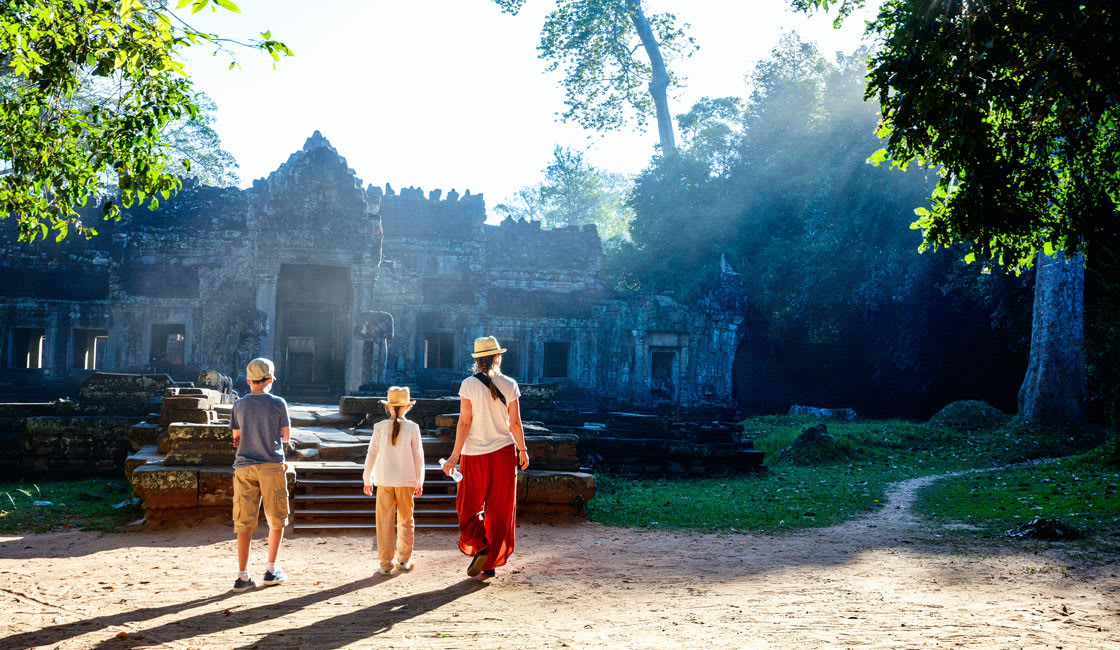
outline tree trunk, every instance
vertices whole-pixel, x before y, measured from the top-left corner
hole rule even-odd
[[[648,87],[654,102],[661,146],[663,155],[667,156],[676,154],[675,138],[672,119],[667,98],[667,90],[670,79],[658,43],[644,14],[639,0],[627,0],[626,4],[632,21],[640,38],[651,64],[652,77]]]
[[[1076,424],[1084,420],[1087,388],[1083,348],[1084,310],[1084,262],[1081,254],[1068,255],[1058,250],[1052,257],[1039,252],[1036,274],[1031,346],[1028,368],[1018,396],[1019,415],[1026,421],[1050,421]]]

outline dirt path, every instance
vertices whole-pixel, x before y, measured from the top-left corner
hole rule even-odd
[[[418,535],[415,572],[383,578],[370,577],[375,564],[369,537],[303,537],[286,540],[281,559],[290,576],[288,584],[239,595],[229,594],[235,562],[231,531],[219,524],[178,531],[107,534],[77,532],[0,538],[0,649],[19,648],[483,648],[955,648],[1119,648],[1120,636],[1120,550],[1082,569],[1062,550],[1025,550],[942,539],[921,527],[909,508],[918,489],[938,477],[926,477],[897,484],[882,510],[833,528],[784,535],[700,534],[645,531],[584,524],[519,526],[518,553],[490,584],[464,579],[466,560],[455,548],[452,534]],[[263,543],[254,543],[252,568],[259,581]]]

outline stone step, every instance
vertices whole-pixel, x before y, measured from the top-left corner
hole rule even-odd
[[[306,479],[297,477],[296,483],[296,487],[320,488],[336,488],[353,487],[360,490],[364,484],[361,478],[351,479]],[[450,487],[454,486],[456,482],[450,479],[442,480],[444,479],[429,480],[425,479],[424,488],[435,487]]]
[[[329,522],[321,523],[293,524],[292,528],[294,533],[339,532],[345,532],[376,531],[376,526],[372,523],[358,523]],[[415,526],[417,530],[426,531],[453,531],[458,530],[458,523],[419,523]]]
[[[348,521],[354,523],[365,523],[376,518],[376,508],[360,508],[338,509],[314,508],[316,509],[297,510],[292,512],[294,523],[333,522]],[[417,522],[426,523],[450,521],[457,521],[457,512],[453,509],[427,509],[415,508],[414,517]]]
[[[310,503],[361,503],[365,502],[373,503],[375,497],[362,494],[353,495],[343,494],[315,495],[303,494],[296,494],[293,498],[294,503],[297,507],[301,504]],[[456,495],[436,494],[424,494],[414,497],[416,503],[444,502],[450,499],[454,499]]]

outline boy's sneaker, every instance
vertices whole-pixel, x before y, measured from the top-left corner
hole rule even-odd
[[[387,569],[382,567],[383,568],[378,568],[375,573],[378,575],[383,576],[387,576],[391,574],[391,569]]]
[[[471,562],[468,567],[467,572],[467,576],[472,577],[477,576],[482,570],[483,565],[485,564],[488,558],[488,551],[484,550],[474,555]]]
[[[249,578],[245,579],[238,577],[235,582],[233,589],[234,592],[241,592],[256,588],[257,586],[251,575]]]
[[[402,571],[406,571],[404,572],[411,571],[414,567],[414,563],[411,561],[404,562],[398,562],[398,568]]]
[[[286,578],[285,572],[277,566],[274,571],[266,571],[264,575],[263,584],[266,586],[282,584]]]

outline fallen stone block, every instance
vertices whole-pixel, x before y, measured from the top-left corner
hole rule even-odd
[[[181,410],[185,411],[196,410],[210,410],[212,407],[212,400],[207,396],[201,396],[190,395],[182,396],[166,397],[163,402],[162,411],[173,410]]]
[[[138,466],[132,473],[131,480],[135,494],[141,499],[143,509],[148,510],[179,508],[192,508],[198,506],[198,469],[170,468],[155,464]]]
[[[305,462],[312,461],[316,461],[320,460],[320,452],[318,448],[302,448],[290,450],[287,455],[287,458],[294,461],[301,461]]]
[[[201,447],[190,447],[176,446],[164,457],[164,466],[188,466],[192,467],[209,466],[232,466],[236,456],[236,450],[232,447],[227,451]]]
[[[138,451],[144,447],[157,444],[160,433],[160,427],[154,424],[140,423],[129,428],[128,439],[133,451]]]
[[[294,449],[316,448],[321,444],[321,440],[316,434],[309,430],[301,428],[290,428],[290,435],[289,446]]]
[[[230,467],[207,467],[198,469],[198,506],[232,506],[233,500],[233,481],[234,469]]]
[[[175,386],[175,382],[167,375],[147,375],[97,372],[83,382],[79,390],[79,404],[83,410],[133,415],[142,415],[147,413],[160,403],[166,389]]]
[[[319,448],[320,460],[325,461],[350,461],[360,463],[364,462],[365,456],[369,445],[358,443],[349,444],[331,443],[324,442]]]
[[[801,405],[792,405],[788,414],[792,416],[799,415],[828,419],[841,419],[847,421],[854,421],[858,417],[856,412],[852,408],[835,409],[805,406]]]
[[[101,416],[61,416],[59,417],[34,417],[27,420],[27,430],[30,435],[46,438],[53,436],[82,436],[92,438],[119,438],[127,441],[129,429],[138,422],[136,417],[127,416],[123,417]]]
[[[168,434],[173,441],[188,440],[205,442],[232,447],[233,442],[232,431],[228,426],[195,424],[191,423],[177,423],[168,427]]]
[[[317,436],[322,443],[351,444],[359,442],[355,436],[349,433],[332,429],[322,428],[310,429],[310,432]],[[309,429],[302,429],[306,431]]]
[[[215,390],[203,387],[174,387],[165,390],[164,395],[165,400],[170,398],[191,396],[198,397],[206,397],[211,404],[220,404],[222,401],[222,394]]]
[[[340,398],[339,412],[344,415],[361,417],[371,413],[384,413],[384,406],[379,402],[384,397],[364,396],[344,396]]]
[[[176,410],[166,409],[160,413],[159,426],[167,427],[175,423],[212,424],[215,418],[213,411],[201,410]]]
[[[537,469],[559,471],[575,471],[579,469],[580,463],[577,453],[578,436],[571,434],[532,435],[526,433],[525,440],[532,465]]]
[[[131,477],[136,468],[146,465],[162,465],[163,461],[163,455],[159,454],[155,446],[146,446],[126,458],[124,465],[124,471],[126,476],[131,482]]]
[[[517,498],[519,503],[538,503],[565,504],[572,507],[574,511],[582,511],[585,505],[596,494],[594,475],[578,472],[557,472],[537,470],[518,471],[517,484]]]

